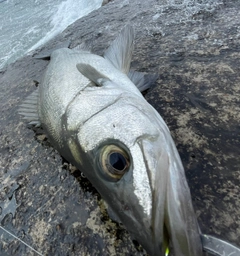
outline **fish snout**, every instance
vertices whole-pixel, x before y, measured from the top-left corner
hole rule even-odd
[[[165,225],[165,213],[166,195],[168,179],[167,173],[169,168],[169,160],[168,155],[164,150],[159,147],[159,143],[158,137],[148,137],[138,142],[138,146],[141,151],[142,159],[142,164],[139,156],[138,161],[133,171],[133,189],[134,193],[137,197],[137,207],[135,207],[133,215],[139,228],[133,233],[133,238],[140,242],[150,256],[163,256],[168,248],[169,240],[167,229]],[[139,155],[136,148],[134,155]]]

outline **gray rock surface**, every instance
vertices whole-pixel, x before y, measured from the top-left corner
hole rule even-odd
[[[38,53],[43,53],[69,41],[71,48],[84,41],[91,45],[95,53],[102,54],[124,25],[129,23],[134,25],[136,32],[135,50],[132,65],[133,69],[160,74],[155,88],[146,95],[147,100],[160,112],[169,127],[182,159],[191,191],[194,205],[202,231],[207,234],[211,234],[240,246],[240,121],[240,1],[175,1],[175,4],[166,4],[170,1],[115,0],[110,2],[67,28],[63,33],[43,47]],[[45,69],[47,61],[35,59],[30,55],[19,60],[0,72],[0,220],[1,226],[26,243],[43,255],[147,255],[137,243],[133,243],[125,229],[109,219],[103,202],[96,191],[81,173],[63,159],[51,146],[40,130],[33,131],[28,129],[17,113],[18,106],[29,93],[33,91]],[[31,249],[0,228],[0,255],[39,255]]]

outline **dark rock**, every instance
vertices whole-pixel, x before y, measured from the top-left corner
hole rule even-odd
[[[114,0],[69,26],[63,33],[35,53],[41,53],[55,48],[59,45],[70,40],[72,47],[82,41],[91,44],[95,53],[102,54],[124,25],[129,23],[135,26],[136,33],[135,50],[132,65],[133,69],[159,74],[157,86],[146,95],[147,100],[158,110],[168,125],[173,136],[185,167],[194,205],[201,229],[204,233],[213,235],[240,246],[240,219],[239,215],[240,203],[240,124],[240,38],[239,1],[207,1],[211,4],[192,4],[181,1],[174,5],[168,5],[163,1]],[[0,210],[1,225],[7,230],[44,255],[147,255],[138,244],[133,244],[126,230],[109,219],[103,202],[96,191],[81,173],[64,160],[49,144],[46,138],[39,132],[28,129],[17,113],[18,106],[28,94],[34,90],[44,71],[48,62],[27,56],[13,63],[0,73],[1,92],[0,97],[1,116],[0,121],[0,194],[1,206],[11,203],[7,211]],[[32,250],[0,228],[0,255],[37,255]]]

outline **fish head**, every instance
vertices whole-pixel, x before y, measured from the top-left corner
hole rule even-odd
[[[185,221],[181,214],[180,209],[184,208],[188,212],[189,222],[192,217],[191,228],[195,231],[195,216],[191,207],[191,198],[182,169],[181,162],[166,125],[154,108],[148,104],[142,96],[121,92],[115,89],[98,88],[88,92],[81,92],[81,104],[89,104],[91,97],[93,105],[84,108],[86,112],[93,111],[78,129],[77,138],[80,153],[75,156],[75,161],[86,176],[98,191],[109,206],[110,217],[124,224],[133,239],[137,240],[147,251],[151,255],[164,255],[172,235],[172,229],[178,229],[178,233],[185,232],[181,243],[188,247],[189,242],[186,238],[188,230],[185,226]],[[102,104],[102,106],[94,110],[94,106]],[[180,255],[196,255],[192,254],[177,254]],[[88,98],[87,93],[93,95]]]
[[[160,135],[159,131],[147,116],[146,111],[142,112],[137,98],[131,97],[126,98],[123,94],[114,104],[101,111],[85,123],[79,131],[78,135],[79,143],[87,157],[83,157],[82,162],[88,161],[91,168],[83,167],[86,175],[108,204],[110,216],[114,219],[124,224],[134,239],[140,242],[145,247],[154,248],[155,241],[151,241],[154,235],[153,224],[153,212],[154,188],[156,184],[155,179],[157,168],[159,164],[159,157],[162,153],[162,149],[159,145],[160,139]],[[162,241],[167,239],[158,237],[158,251],[163,250]]]
[[[131,235],[132,239],[138,241],[147,251],[151,255],[163,255],[169,243],[169,236],[164,225],[164,199],[155,204],[155,187],[157,184],[155,180],[157,165],[159,164],[158,159],[154,155],[160,154],[158,144],[158,137],[153,134],[148,134],[144,133],[143,137],[136,137],[136,141],[131,145],[127,145],[125,141],[119,140],[114,140],[110,139],[105,141],[96,149],[92,152],[92,156],[95,161],[94,166],[97,180],[95,182],[102,186],[97,188],[107,203],[109,216],[114,220],[118,222],[123,223]],[[157,212],[156,207],[160,207],[159,203],[161,204],[161,210]],[[160,225],[157,228],[155,221]]]

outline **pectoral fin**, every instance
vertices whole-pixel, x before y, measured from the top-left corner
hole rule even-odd
[[[95,68],[88,64],[87,64],[80,63],[76,65],[76,66],[80,73],[91,81],[95,83],[96,85],[101,86],[105,85],[106,83],[106,82],[110,81],[110,79],[95,69]]]

